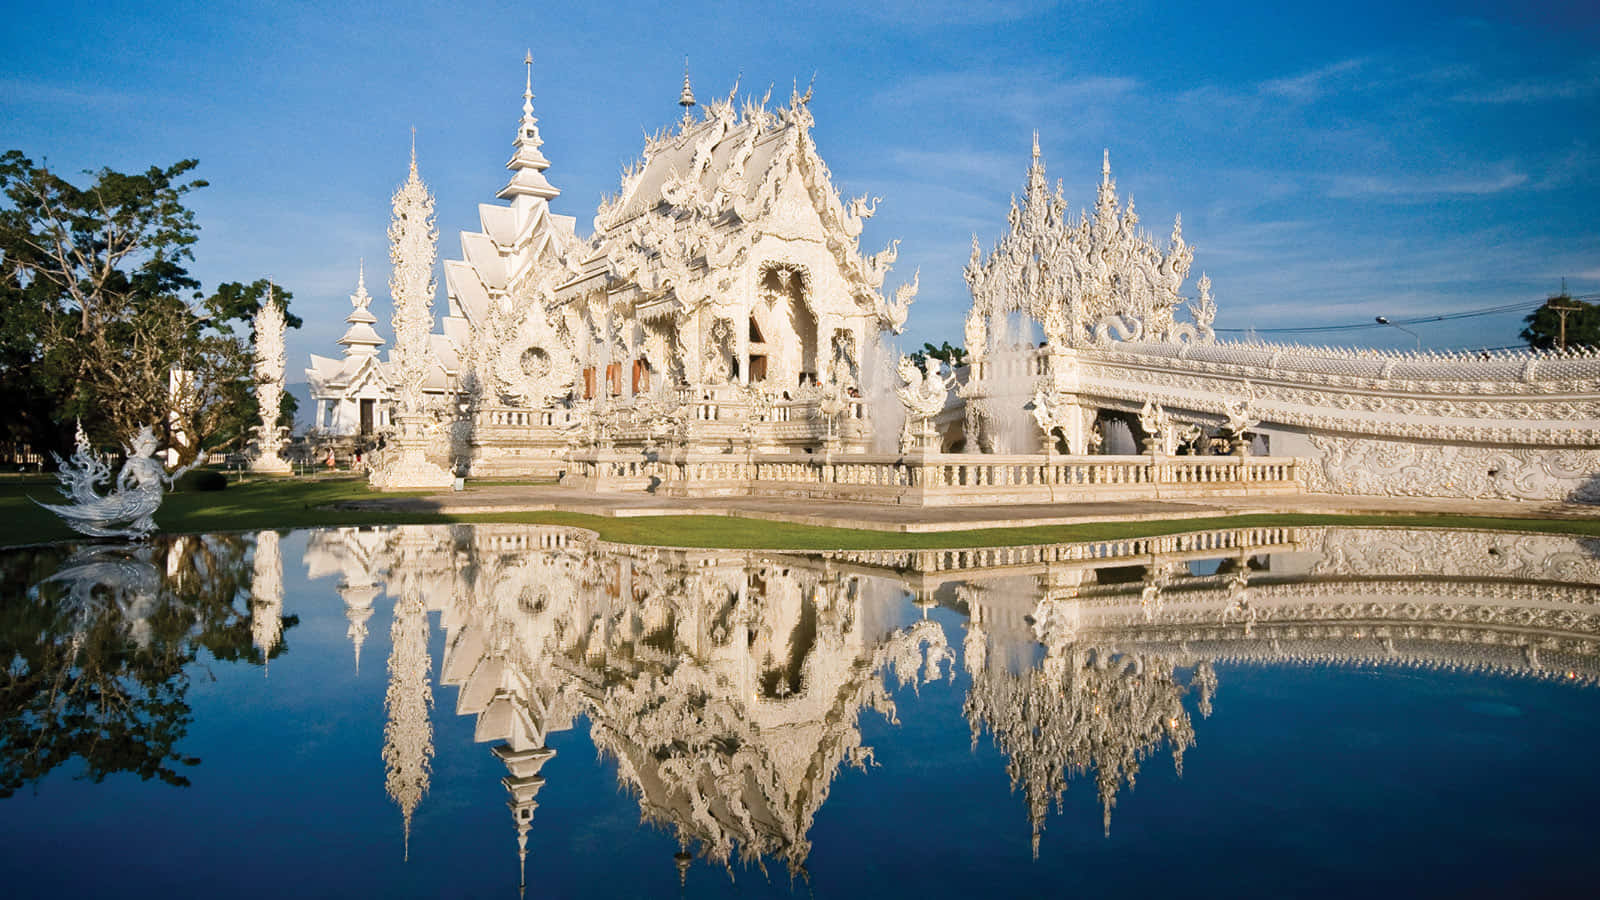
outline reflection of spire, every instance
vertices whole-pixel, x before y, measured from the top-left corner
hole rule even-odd
[[[378,588],[373,584],[359,584],[347,583],[340,586],[339,592],[345,603],[346,610],[345,615],[349,624],[347,635],[353,644],[355,671],[358,676],[361,650],[368,632],[366,623],[373,614],[373,604]]]
[[[537,805],[534,799],[546,780],[537,774],[542,765],[555,755],[555,751],[544,747],[527,750],[514,750],[510,744],[499,744],[491,750],[506,766],[510,774],[502,779],[502,784],[511,796],[508,806],[512,812],[516,830],[519,861],[519,894],[525,890],[526,880],[527,837]]]
[[[409,860],[409,841],[412,819],[417,806],[429,788],[430,762],[433,751],[429,711],[432,701],[429,673],[432,664],[427,645],[427,614],[420,592],[409,584],[395,607],[389,668],[390,679],[385,700],[389,718],[385,728],[385,741],[382,754],[387,770],[386,791],[402,812],[405,834],[405,858]]]
[[[1193,744],[1193,727],[1181,701],[1186,687],[1173,678],[1173,663],[1160,657],[1123,653],[1077,644],[1053,652],[1043,665],[1016,675],[993,667],[976,674],[964,708],[975,741],[983,729],[992,733],[997,748],[1008,757],[1007,770],[1014,788],[1021,788],[1029,809],[1035,857],[1051,805],[1058,809],[1071,777],[1094,772],[1106,833],[1120,786],[1133,783],[1145,757],[1164,742],[1169,744],[1180,775],[1183,752]]]
[[[680,838],[680,848],[674,855],[675,866],[677,870],[681,893],[686,886],[686,878],[692,862],[692,855],[688,852],[686,839]]]
[[[265,667],[281,640],[283,587],[282,582],[282,564],[278,532],[267,530],[258,535],[255,547],[251,588],[250,611],[252,642],[260,653]]]

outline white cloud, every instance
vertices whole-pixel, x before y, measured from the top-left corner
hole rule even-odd
[[[1283,98],[1299,102],[1311,102],[1330,92],[1334,83],[1344,76],[1359,70],[1368,62],[1363,58],[1353,58],[1326,65],[1295,76],[1268,80],[1260,83],[1256,89],[1263,95]]]
[[[1600,76],[1578,79],[1536,80],[1525,80],[1458,93],[1452,99],[1459,102],[1477,104],[1512,104],[1581,99],[1593,96],[1600,92]]]
[[[1529,183],[1529,176],[1525,172],[1506,170],[1495,174],[1473,175],[1455,174],[1410,176],[1388,175],[1339,175],[1331,177],[1327,195],[1335,198],[1384,197],[1403,200],[1448,195],[1488,195],[1514,189]]]

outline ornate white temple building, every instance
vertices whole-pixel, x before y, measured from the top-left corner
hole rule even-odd
[[[1023,198],[1013,203],[1006,234],[987,255],[976,240],[966,275],[974,302],[963,335],[971,364],[953,373],[895,358],[884,339],[903,328],[918,280],[885,288],[898,243],[865,254],[859,240],[878,198],[841,199],[813,141],[809,89],[779,109],[730,96],[699,106],[685,75],[680,123],[654,135],[581,237],[574,217],[559,215],[532,101],[531,66],[501,202],[479,206],[480,230],[460,234],[461,258],[443,262],[447,308],[438,329],[402,355],[427,362],[405,381],[423,391],[434,464],[468,476],[543,475],[592,490],[650,490],[683,496],[748,493],[934,505],[1304,492],[1568,501],[1600,499],[1600,357],[1591,349],[1559,353],[1405,354],[1216,340],[1210,279],[1200,276],[1192,299],[1184,293],[1195,255],[1176,222],[1165,247],[1140,230],[1134,207],[1118,198],[1107,155],[1094,208],[1073,221],[1059,187],[1050,190],[1036,140]],[[400,388],[359,282],[341,359],[314,357],[308,371],[320,429],[333,434],[369,433],[389,427]],[[431,247],[402,251],[395,259],[431,266]],[[413,421],[408,453],[424,437]]]

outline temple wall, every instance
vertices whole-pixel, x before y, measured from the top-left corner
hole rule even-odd
[[[1554,502],[1600,503],[1600,449],[1478,445],[1326,435],[1300,435],[1310,451],[1294,454],[1308,461],[1301,469],[1310,491],[1335,494]]]

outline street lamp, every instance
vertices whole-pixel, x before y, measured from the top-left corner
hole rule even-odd
[[[1376,322],[1381,325],[1393,327],[1412,336],[1416,341],[1418,351],[1420,351],[1421,344],[1419,335],[1413,331],[1390,321],[1387,317],[1381,315],[1376,317]]]

